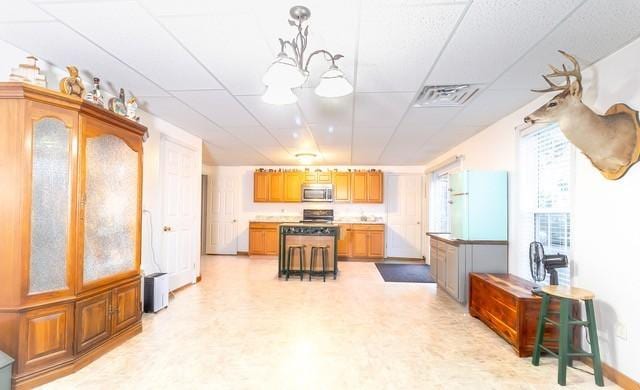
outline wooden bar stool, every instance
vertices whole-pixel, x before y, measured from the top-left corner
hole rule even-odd
[[[596,386],[604,386],[598,341],[595,314],[593,304],[594,294],[584,289],[562,286],[546,286],[541,289],[543,299],[537,325],[536,336],[532,360],[532,365],[539,366],[541,351],[547,352],[558,359],[558,384],[565,386],[567,366],[571,365],[574,357],[592,357],[593,365]],[[587,327],[591,352],[582,351],[580,347],[572,346],[570,338],[572,326],[583,326]],[[558,351],[556,352],[543,345],[544,339],[544,328],[546,322],[559,327]],[[586,310],[587,321],[571,318],[570,311],[572,301],[584,301]],[[551,298],[560,299],[560,313],[548,311]],[[550,314],[560,314],[558,319],[550,319]]]
[[[320,253],[322,258],[322,270],[323,282],[326,282],[326,262],[328,259],[328,254],[329,244],[324,246],[312,246],[311,251],[311,255],[309,273],[309,281],[311,281],[312,274],[314,273],[314,266],[318,256],[318,253]]]
[[[303,281],[305,254],[305,249],[306,245],[291,245],[288,246],[286,266],[286,280],[290,279],[289,278],[291,267],[291,260],[294,255],[296,250],[298,251],[299,259],[299,266],[300,280]]]

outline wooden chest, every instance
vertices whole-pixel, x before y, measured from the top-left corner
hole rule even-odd
[[[514,275],[502,274],[470,273],[469,313],[483,322],[512,345],[519,357],[531,356],[534,344],[538,316],[541,302],[541,298],[530,293],[533,283]],[[545,340],[558,339],[556,328],[548,324],[545,328]],[[550,310],[558,311],[557,302],[552,301]],[[545,343],[554,348],[554,343]]]

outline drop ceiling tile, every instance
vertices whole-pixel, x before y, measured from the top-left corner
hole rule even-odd
[[[423,107],[419,108],[413,107],[409,109],[400,126],[403,127],[412,127],[426,129],[440,128],[448,122],[459,113],[463,109],[460,107]]]
[[[0,12],[0,22],[21,22],[28,21],[26,22],[41,21],[51,21],[55,19],[27,0],[13,0],[8,4],[3,4],[2,8],[2,12]]]
[[[59,68],[63,69],[70,64],[77,66],[85,80],[89,80],[96,76],[100,77],[106,91],[113,92],[122,87],[138,96],[167,96],[163,90],[109,55],[99,48],[59,22],[40,22],[32,23],[0,24],[0,38],[19,48],[51,63]],[[55,37],[55,39],[43,39],[43,37]]]
[[[239,127],[229,128],[228,131],[236,137],[244,141],[245,143],[254,147],[258,147],[279,148],[280,146],[276,138],[273,137],[267,130],[259,126],[254,127]]]
[[[364,1],[362,5],[356,91],[361,92],[417,91],[428,73],[466,6],[462,4],[433,5],[427,4],[407,7],[401,4],[374,4]]]
[[[506,2],[502,0],[484,0],[473,2],[429,77],[427,83],[432,84],[485,83],[493,81],[506,69],[549,32],[584,0],[544,0],[517,2]]]
[[[203,146],[205,159],[210,163],[216,165],[269,165],[272,161],[260,153],[248,148],[236,149],[227,148],[215,145],[206,142]]]
[[[357,127],[369,126],[382,127],[393,127],[397,126],[413,99],[415,93],[358,93],[356,96],[354,125]]]
[[[353,118],[353,105],[354,99],[353,95],[337,98],[324,98],[317,96],[312,88],[302,88],[295,92],[299,96],[298,104],[302,111],[304,118],[307,123],[338,126],[343,125],[351,125]]]
[[[259,96],[239,96],[237,97],[241,104],[257,118],[260,123],[268,128],[285,128],[289,127],[302,126],[304,122],[303,118],[297,105],[293,104],[285,105],[275,105],[264,103]]]
[[[238,144],[239,140],[214,124],[203,116],[192,109],[177,99],[172,97],[145,97],[140,99],[140,108],[145,111],[157,116],[172,124],[185,130],[201,138],[207,142],[219,145],[230,144]]]
[[[285,129],[270,129],[271,134],[277,139],[279,143],[283,146],[290,152],[294,154],[296,153],[310,151],[317,152],[317,145],[311,132],[305,128],[296,128],[294,129],[289,128]]]
[[[640,35],[640,1],[634,0],[621,0],[615,1],[615,7],[610,0],[590,0],[580,7],[563,23],[502,76],[492,87],[497,89],[508,88],[539,88],[547,85],[539,76],[550,72],[546,64],[553,64],[557,66],[563,62],[568,62],[556,51],[561,48],[575,56],[581,64],[582,69],[620,48]]]
[[[323,162],[332,165],[347,165],[351,163],[351,148],[347,145],[319,145],[319,149],[322,157]]]
[[[239,127],[260,126],[246,109],[232,96],[227,91],[211,90],[209,91],[179,91],[173,93],[175,96],[197,111],[204,115],[218,125],[224,127]]]
[[[538,97],[539,94],[534,93],[528,90],[495,90],[491,89],[482,92],[450,123],[454,126],[487,126],[506,116],[522,106]]]
[[[315,125],[309,125],[309,129],[310,129],[314,138],[319,145],[334,146],[343,145],[350,148],[352,136],[351,126]]]
[[[43,7],[48,11],[75,30],[81,33],[95,43],[162,87],[167,90],[218,89],[223,87],[167,32],[140,5],[133,1],[120,1],[116,4],[108,2],[74,3],[64,4],[51,4]],[[89,15],[99,15],[99,22],[94,18]],[[122,44],[129,41],[134,41],[127,44]]]
[[[188,0],[138,0],[148,11],[157,16],[197,15],[206,14],[234,14],[245,11],[249,8],[245,2],[234,1]]]
[[[265,89],[262,79],[264,73],[273,61],[277,53],[271,51],[262,37],[263,33],[258,27],[255,16],[246,14],[215,14],[179,17],[161,18],[161,21],[171,33],[190,50],[220,81],[230,92],[236,95],[261,95]]]
[[[352,160],[352,164],[377,164],[380,154],[381,154],[395,129],[394,127],[357,127],[353,129]]]

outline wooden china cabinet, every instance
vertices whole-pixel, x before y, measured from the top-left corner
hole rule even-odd
[[[141,332],[140,273],[141,198],[142,184],[142,142],[146,127],[74,97],[24,83],[0,83],[0,277],[0,349],[14,358],[13,385],[18,388],[29,388],[77,370],[126,339]]]

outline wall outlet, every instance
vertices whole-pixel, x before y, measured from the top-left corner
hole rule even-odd
[[[621,339],[623,340],[627,340],[627,329],[625,325],[619,322],[618,321],[615,325],[615,333],[616,337]]]

